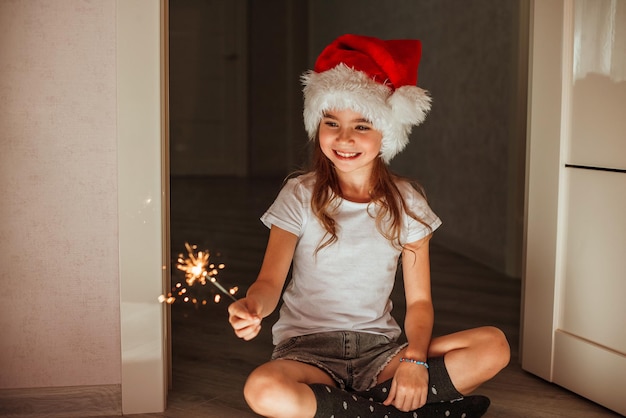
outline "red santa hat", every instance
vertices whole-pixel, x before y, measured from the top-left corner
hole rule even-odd
[[[421,42],[417,40],[382,40],[371,37],[348,34],[339,37],[324,49],[316,61],[314,69],[303,74],[302,78],[304,97],[304,124],[310,139],[314,139],[324,112],[331,110],[350,109],[362,114],[366,118],[383,134],[381,152],[382,159],[387,163],[407,145],[412,127],[423,122],[430,107],[431,99],[427,92],[417,86],[417,76],[421,53]]]

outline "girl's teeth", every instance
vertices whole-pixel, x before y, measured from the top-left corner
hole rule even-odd
[[[342,157],[346,158],[350,158],[355,156],[358,154],[356,153],[346,153],[337,151],[337,154]]]

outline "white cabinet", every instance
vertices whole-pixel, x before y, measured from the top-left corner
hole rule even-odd
[[[626,415],[626,304],[624,300],[626,293],[626,2],[610,0],[576,0],[572,1],[534,2],[531,50],[528,171],[527,180],[526,249],[522,335],[522,367],[527,370],[618,412]]]
[[[626,294],[626,173],[603,171],[592,169],[568,168],[566,173],[567,197],[563,203],[565,211],[563,228],[562,275],[557,283],[553,369],[552,381],[608,407],[625,414],[626,408],[623,392],[626,381],[626,305],[623,298]]]

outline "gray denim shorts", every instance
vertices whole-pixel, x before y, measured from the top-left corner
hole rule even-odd
[[[382,335],[368,333],[347,331],[340,331],[312,334],[290,338],[278,344],[273,351],[272,360],[293,360],[313,365],[328,373],[340,388],[361,391],[369,389],[377,384],[377,378],[380,373],[389,362],[406,344],[400,344]]]

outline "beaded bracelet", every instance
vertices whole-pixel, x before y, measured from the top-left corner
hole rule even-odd
[[[428,369],[429,367],[429,365],[425,362],[412,359],[408,358],[400,358],[400,362],[407,362],[412,363],[417,365],[421,365]]]

